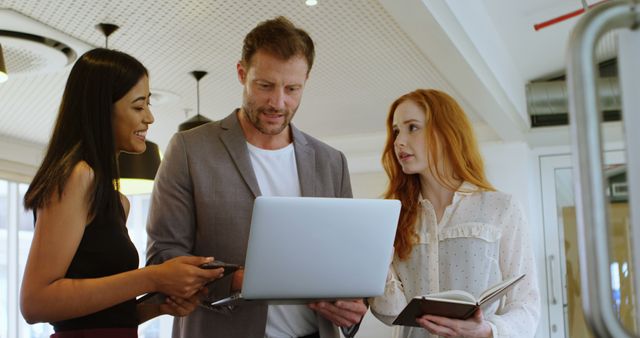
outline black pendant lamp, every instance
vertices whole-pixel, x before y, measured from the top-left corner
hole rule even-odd
[[[158,145],[150,141],[145,141],[146,149],[143,153],[137,154],[126,153],[122,152],[119,157],[119,170],[121,179],[141,179],[153,181],[159,167],[161,160]]]
[[[95,26],[98,30],[102,32],[105,37],[105,48],[108,49],[108,39],[110,35],[114,32],[119,29],[119,26],[115,25],[116,24],[104,23],[100,23]]]
[[[207,123],[212,121],[211,120],[199,114],[200,110],[199,111],[200,106],[199,93],[199,83],[200,79],[208,73],[205,71],[193,71],[191,73],[197,81],[197,110],[196,115],[190,118],[184,122],[180,124],[178,130],[183,131],[188,130]]]
[[[133,154],[121,152],[119,156],[118,162],[120,181],[120,191],[125,194],[143,194],[150,193],[153,187],[153,181],[161,161],[159,149],[156,143],[149,141],[145,141],[146,149],[142,154]],[[101,23],[95,26],[99,30],[105,35],[105,48],[108,48],[108,37],[120,27],[116,25],[105,23]]]

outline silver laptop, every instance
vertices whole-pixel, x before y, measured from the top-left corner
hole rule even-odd
[[[383,294],[389,266],[392,257],[393,245],[400,209],[400,202],[395,200],[294,197],[261,197],[255,200],[246,256],[242,293],[216,301],[209,302],[208,306],[233,305],[246,300],[285,304],[303,303],[312,301],[371,297]]]

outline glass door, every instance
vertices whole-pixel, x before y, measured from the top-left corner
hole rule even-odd
[[[574,196],[572,164],[570,155],[540,156],[546,259],[550,330],[549,337],[593,337],[587,327],[582,309],[580,290],[580,272]],[[611,296],[614,301],[616,313],[627,330],[637,333],[634,284],[634,273],[631,260],[631,238],[628,199],[626,189],[626,166],[622,151],[607,151],[605,155],[605,165],[604,171],[607,178],[607,185],[609,220],[610,271],[602,271],[611,275]]]

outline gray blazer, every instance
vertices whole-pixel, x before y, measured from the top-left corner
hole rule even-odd
[[[224,119],[188,131],[176,133],[171,139],[155,180],[147,227],[148,235],[147,264],[157,264],[174,257],[184,255],[213,256],[217,259],[231,263],[244,264],[254,198],[261,194],[251,163],[245,138],[237,117],[236,110]],[[342,153],[291,126],[302,196],[329,197],[352,197],[347,161]],[[196,309],[190,316],[174,319],[173,337],[191,338],[236,337],[264,337],[266,322],[267,306],[251,304],[236,307],[231,314],[223,314],[200,308]],[[339,338],[338,328],[323,318],[317,315],[321,338]],[[229,294],[231,277],[216,281],[212,297],[221,298]]]

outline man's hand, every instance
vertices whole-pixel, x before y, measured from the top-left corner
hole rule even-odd
[[[204,286],[200,291],[189,298],[185,299],[176,297],[167,297],[164,303],[160,305],[160,314],[166,314],[171,315],[177,317],[182,317],[188,315],[195,310],[200,301],[205,298],[208,294],[208,289]]]
[[[339,300],[335,302],[318,302],[309,304],[308,306],[319,313],[323,317],[330,321],[337,326],[345,327],[349,327],[359,323],[362,319],[367,310],[367,307],[361,299],[356,300]]]
[[[242,290],[244,271],[244,269],[239,269],[233,273],[231,286],[231,290],[229,290],[233,293],[238,292]]]

